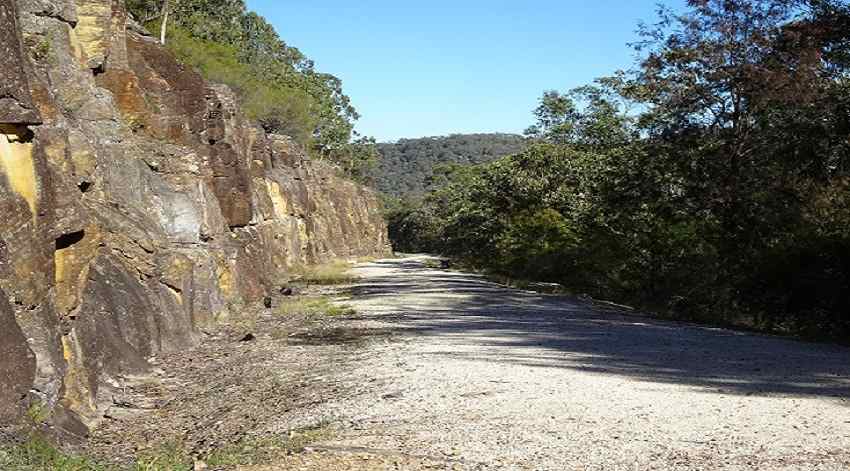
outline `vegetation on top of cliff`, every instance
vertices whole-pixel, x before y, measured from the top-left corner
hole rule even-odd
[[[390,217],[391,237],[400,251],[432,250],[455,256],[512,276],[561,283],[575,290],[618,301],[645,306],[684,319],[746,325],[773,331],[850,340],[850,91],[850,6],[838,0],[689,0],[687,13],[678,15],[662,9],[659,24],[641,29],[645,40],[636,45],[642,57],[631,72],[620,72],[568,93],[545,92],[535,113],[538,122],[528,130],[536,143],[526,151],[482,166],[453,169],[419,206],[398,207]]]
[[[270,24],[261,16],[247,10],[243,0],[129,0],[126,4],[131,13],[142,22],[158,29],[165,18],[163,12],[169,12],[166,45],[183,61],[197,68],[206,79],[231,86],[240,98],[248,115],[260,123],[267,131],[290,135],[318,157],[336,162],[352,177],[363,180],[378,158],[373,139],[359,136],[352,128],[359,115],[342,89],[342,82],[333,75],[317,71],[313,62],[297,49],[285,43]]]
[[[378,143],[378,150],[382,157],[372,172],[374,182],[377,189],[386,194],[396,197],[417,197],[423,195],[445,171],[455,165],[472,165],[491,161],[523,150],[528,142],[520,135],[492,133],[490,134],[455,134],[447,136],[426,137],[415,139],[402,139],[393,143]]]
[[[235,47],[211,41],[194,38],[183,28],[173,28],[169,34],[170,40],[169,47],[179,59],[195,68],[208,80],[229,85],[243,100],[243,108],[248,117],[259,122],[266,130],[290,136],[303,145],[308,144],[313,136],[312,130],[318,125],[318,117],[315,113],[312,98],[303,90],[287,87],[278,87],[269,84],[255,75],[252,67],[239,61],[238,52]]]

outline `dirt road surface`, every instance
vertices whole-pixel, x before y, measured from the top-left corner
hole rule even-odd
[[[370,342],[338,380],[363,384],[358,392],[321,404],[312,412],[341,424],[334,439],[315,445],[311,454],[293,458],[292,469],[312,469],[340,461],[349,469],[666,470],[850,470],[850,349],[626,315],[562,296],[548,296],[502,287],[475,275],[425,267],[423,256],[366,263],[354,270],[361,278],[348,303],[360,312],[358,321],[382,332],[395,332],[382,340]]]

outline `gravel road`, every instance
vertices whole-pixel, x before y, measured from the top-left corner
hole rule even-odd
[[[355,270],[362,280],[354,289],[351,303],[360,313],[360,320],[373,328],[398,332],[393,337],[370,343],[343,380],[366,384],[359,393],[320,405],[320,413],[344,422],[334,440],[316,446],[315,453],[336,456],[347,452],[377,464],[373,469],[643,470],[850,470],[850,349],[618,314],[577,300],[510,289],[469,274],[424,267],[424,256],[364,263]]]

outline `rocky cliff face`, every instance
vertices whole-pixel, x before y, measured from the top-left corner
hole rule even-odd
[[[182,65],[152,39],[128,27],[123,0],[0,0],[0,47],[6,60],[0,72],[0,375],[0,424],[14,424],[33,403],[50,411],[52,425],[66,433],[82,434],[101,417],[102,409],[125,378],[148,371],[148,358],[160,352],[191,347],[198,339],[198,330],[242,303],[255,302],[284,281],[293,267],[334,258],[383,254],[387,249],[386,231],[373,192],[338,177],[334,168],[309,160],[287,137],[268,135],[244,118],[227,88],[213,85]]]

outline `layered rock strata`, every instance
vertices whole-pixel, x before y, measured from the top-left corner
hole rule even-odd
[[[208,83],[147,36],[128,30],[124,0],[0,0],[0,47],[7,62],[0,72],[0,257],[0,425],[20,423],[27,409],[43,411],[53,428],[77,436],[96,424],[122,381],[150,370],[148,359],[160,352],[190,348],[199,340],[199,330],[241,304],[256,302],[285,280],[296,267],[335,258],[377,255],[388,251],[386,231],[374,192],[341,178],[335,168],[311,160],[285,136],[268,135],[244,117],[229,89]]]

